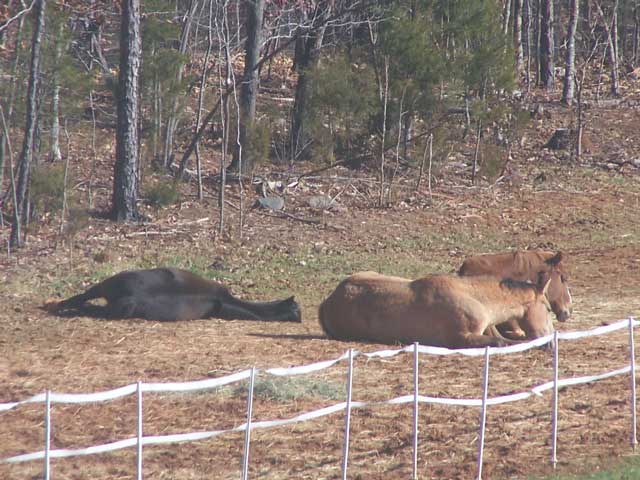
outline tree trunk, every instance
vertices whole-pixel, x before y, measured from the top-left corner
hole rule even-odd
[[[382,126],[381,141],[380,174],[380,189],[379,193],[378,206],[382,206],[384,198],[385,176],[385,148],[386,134],[387,112],[388,103],[389,83],[389,60],[388,56],[385,56],[384,61],[384,84],[383,104],[382,105],[383,111]]]
[[[633,10],[634,20],[633,43],[633,48],[632,63],[635,68],[640,62],[640,3],[635,6]]]
[[[562,98],[562,102],[567,105],[571,105],[574,95],[575,61],[575,37],[579,15],[579,0],[571,0],[570,9],[570,16],[567,34],[567,45],[565,65],[565,72]]]
[[[304,129],[304,118],[306,114],[307,100],[309,85],[308,71],[317,64],[326,26],[324,19],[331,15],[331,7],[328,1],[319,2],[314,13],[314,18],[319,16],[317,24],[310,26],[306,36],[301,44],[302,48],[297,49],[295,61],[296,68],[299,73],[298,81],[296,86],[295,97],[292,115],[291,134],[291,161],[293,162],[304,150],[308,142],[308,136]]]
[[[512,0],[505,0],[503,7],[502,30],[503,35],[507,36],[509,29],[509,25],[511,18],[511,6]]]
[[[138,106],[139,96],[139,75],[141,59],[140,14],[140,0],[122,0],[120,48],[119,92],[117,106],[116,157],[112,206],[112,217],[118,221],[136,220],[139,216],[137,208],[137,189],[138,185],[137,166],[139,159],[139,110]]]
[[[548,90],[554,89],[554,46],[553,23],[554,16],[553,11],[553,0],[540,0],[541,15],[540,30],[540,80],[543,87]]]
[[[262,41],[262,27],[264,11],[264,0],[246,0],[245,4],[248,10],[246,17],[246,29],[247,37],[245,47],[245,67],[239,102],[240,113],[239,146],[235,150],[230,169],[239,171],[243,174],[249,174],[253,169],[254,158],[247,147],[250,133],[252,131],[255,118],[256,106],[259,84],[259,71],[257,67],[260,56],[260,49]]]
[[[30,75],[27,94],[26,117],[25,131],[18,169],[18,179],[16,195],[16,214],[12,224],[12,228],[10,236],[10,246],[15,248],[22,246],[21,228],[28,219],[27,214],[27,193],[30,180],[30,171],[33,152],[33,145],[37,111],[37,94],[40,69],[40,46],[45,23],[45,16],[46,0],[37,0],[35,4],[35,11],[34,30],[32,40],[32,51],[30,67]]]
[[[524,63],[523,44],[522,40],[523,30],[523,24],[522,20],[523,16],[523,0],[514,0],[513,23],[513,33],[514,49],[516,57],[516,64],[517,70],[520,74],[523,69]]]
[[[618,68],[618,59],[616,43],[617,29],[617,13],[618,1],[616,0],[613,6],[611,28],[609,25],[599,2],[595,1],[596,10],[605,30],[608,46],[607,52],[611,69],[611,82],[610,91],[612,96],[618,96],[619,91]]]
[[[530,0],[523,0],[523,16],[522,35],[524,46],[523,53],[526,53],[526,59],[525,80],[527,88],[527,92],[529,92],[531,87],[531,15],[532,17]]]
[[[60,94],[59,76],[60,61],[62,54],[63,41],[62,38],[64,26],[64,22],[62,20],[59,22],[57,36],[55,41],[54,62],[52,80],[52,107],[51,142],[50,150],[51,156],[51,160],[58,162],[62,159],[61,155],[59,139],[60,131],[60,120],[59,122],[60,110],[59,106]]]

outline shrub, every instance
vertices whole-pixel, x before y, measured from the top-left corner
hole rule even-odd
[[[156,208],[165,207],[176,203],[179,197],[179,193],[173,182],[167,181],[161,181],[146,188],[144,195],[148,204]]]
[[[34,167],[31,172],[30,195],[35,208],[44,212],[56,212],[62,209],[64,198],[64,166],[59,164],[54,165],[46,164],[42,164]]]

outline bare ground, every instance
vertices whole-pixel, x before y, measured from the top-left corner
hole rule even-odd
[[[316,224],[246,210],[244,241],[216,238],[217,215],[213,200],[199,206],[193,199],[157,213],[148,225],[115,225],[93,217],[77,236],[72,249],[54,242],[55,221],[34,235],[27,249],[1,261],[0,402],[17,401],[48,389],[58,392],[95,392],[139,381],[152,382],[185,381],[220,376],[246,368],[300,365],[337,357],[350,347],[368,352],[388,347],[381,345],[330,341],[324,337],[317,321],[317,305],[352,265],[336,266],[323,278],[302,260],[330,263],[332,255],[359,256],[358,265],[404,275],[454,270],[466,255],[509,248],[545,247],[564,251],[568,256],[575,307],[572,320],[556,327],[562,331],[586,329],[639,314],[640,256],[638,174],[633,169],[602,170],[614,145],[638,156],[637,108],[627,129],[617,126],[613,136],[603,130],[620,116],[613,109],[592,114],[593,163],[568,166],[531,142],[519,155],[512,179],[493,186],[469,187],[442,174],[432,201],[424,190],[413,193],[414,172],[399,181],[395,207],[382,209],[364,206],[375,196],[375,186],[362,176],[341,184],[335,176],[308,180],[287,198],[289,214],[320,222]],[[168,262],[177,249],[183,256],[200,255],[247,273],[231,289],[243,296],[282,296],[295,293],[302,303],[304,321],[300,324],[273,324],[214,320],[168,323],[52,317],[39,308],[50,295],[68,294],[82,286],[104,263],[129,265],[140,259]],[[593,471],[634,453],[630,445],[630,382],[628,375],[560,391],[558,469],[562,472]],[[344,417],[340,413],[322,419],[253,433],[249,478],[340,478]],[[551,395],[488,409],[484,478],[523,478],[550,473]],[[412,410],[410,405],[354,410],[352,418],[349,478],[411,478]],[[479,409],[424,405],[420,407],[419,478],[468,478],[475,475]],[[147,394],[144,400],[145,436],[231,428],[244,422],[247,401],[243,392],[222,391],[187,395]],[[144,477],[164,479],[239,478],[243,438],[236,433],[205,441],[146,448],[144,455]],[[53,405],[53,448],[79,448],[126,438],[135,435],[135,397],[94,405]],[[628,339],[625,332],[560,344],[561,378],[600,373],[628,364]],[[422,356],[419,382],[424,395],[480,398],[482,359]],[[388,360],[355,360],[354,400],[382,400],[412,392],[412,355],[400,355]],[[534,350],[521,354],[491,358],[491,397],[529,389],[552,378],[550,351]],[[26,405],[0,415],[0,458],[43,449],[43,405]],[[131,478],[135,471],[135,448],[112,453],[52,461],[54,478]],[[253,420],[285,418],[341,401],[311,394],[287,401],[256,397]],[[303,205],[304,194],[341,191],[341,209],[318,216]],[[34,478],[42,473],[41,461],[14,465],[0,464],[0,478]],[[309,377],[311,382],[343,389],[345,374],[344,363]],[[261,266],[265,254],[274,251],[295,262]],[[535,132],[541,139],[554,128],[542,121]],[[269,278],[251,276],[253,261],[256,273],[268,269]],[[237,221],[237,211],[230,209],[228,223]],[[395,256],[403,261],[394,270]]]

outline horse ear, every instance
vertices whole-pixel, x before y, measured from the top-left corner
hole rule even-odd
[[[557,267],[561,262],[563,259],[563,252],[559,252],[547,260],[546,261],[547,264],[553,267]]]

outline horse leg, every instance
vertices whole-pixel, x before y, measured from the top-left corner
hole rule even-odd
[[[102,297],[102,293],[101,284],[97,284],[84,292],[57,303],[54,307],[52,311],[59,312],[66,310],[80,310],[84,307],[86,302],[90,300]]]
[[[496,325],[497,329],[503,337],[515,340],[523,340],[527,338],[527,336],[525,332],[520,326],[517,320],[512,320],[507,322]]]

